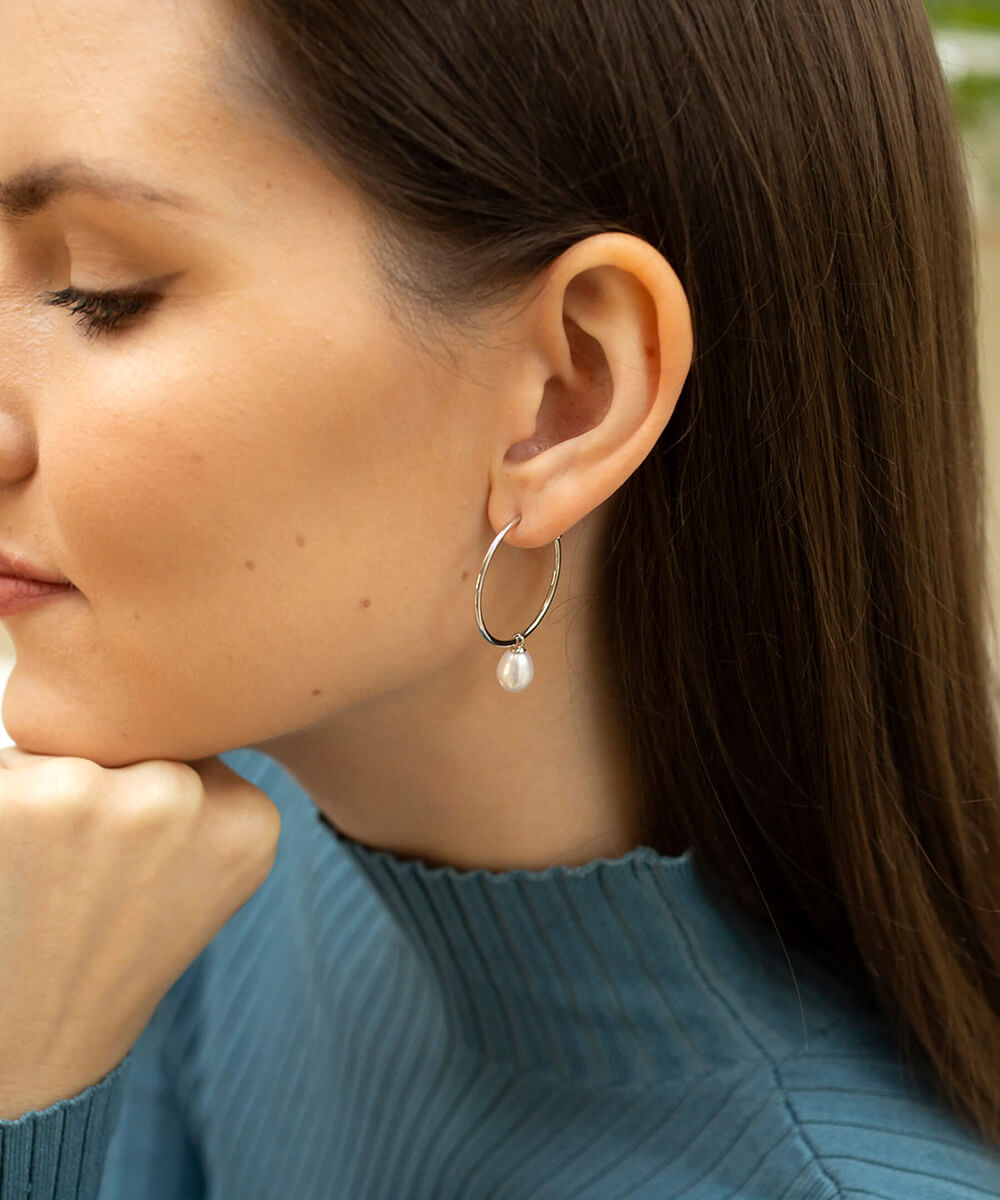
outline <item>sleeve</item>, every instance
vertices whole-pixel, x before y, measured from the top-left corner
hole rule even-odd
[[[109,1074],[78,1094],[12,1120],[0,1120],[0,1200],[204,1200],[205,1188],[200,1159],[175,1097],[165,1059],[164,1042],[171,1020],[176,988],[159,1007],[130,1051]]]
[[[100,1080],[72,1097],[57,1101],[45,1109],[30,1111],[15,1119],[0,1120],[0,1200],[93,1200],[97,1200],[108,1147],[123,1100],[133,1061],[134,1046],[121,1062]]]

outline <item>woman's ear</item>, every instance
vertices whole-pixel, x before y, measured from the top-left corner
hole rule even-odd
[[[550,267],[544,286],[517,318],[519,339],[535,348],[530,367],[519,374],[498,427],[502,437],[492,469],[487,517],[497,532],[519,512],[522,518],[505,539],[521,549],[541,546],[568,530],[615,492],[649,453],[673,412],[693,356],[692,320],[686,294],[673,268],[651,244],[629,234],[613,233],[592,236],[572,246]]]

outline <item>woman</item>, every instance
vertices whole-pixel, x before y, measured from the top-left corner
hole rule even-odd
[[[998,745],[987,589],[972,232],[959,143],[926,16],[917,0],[646,2],[196,0],[172,5],[14,1],[0,11],[4,542],[68,586],[8,618],[18,658],[3,701],[5,870],[7,1071],[0,1135],[0,1200],[336,1198],[766,1198],[1000,1196]],[[249,868],[222,868],[222,812]]]

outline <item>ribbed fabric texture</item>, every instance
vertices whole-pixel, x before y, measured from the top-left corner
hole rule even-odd
[[[101,1082],[46,1109],[0,1123],[0,1200],[315,1200],[826,1200],[867,1197],[901,1200],[976,1200],[1000,1196],[1000,1164],[933,1094],[930,1080],[907,1072],[883,1022],[862,997],[811,957],[783,949],[774,931],[744,916],[705,884],[690,853],[666,858],[643,846],[618,859],[536,871],[463,871],[400,859],[340,836],[280,765],[246,748],[222,756],[229,765],[270,794],[283,814],[278,854],[269,877],[172,987],[130,1053]]]

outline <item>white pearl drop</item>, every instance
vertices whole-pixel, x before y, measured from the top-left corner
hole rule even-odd
[[[522,691],[531,683],[534,673],[533,661],[530,654],[525,650],[517,651],[509,649],[500,658],[497,669],[497,677],[500,684],[504,689],[513,692]]]

